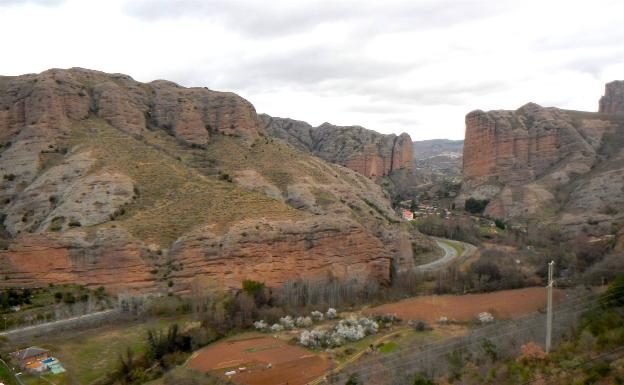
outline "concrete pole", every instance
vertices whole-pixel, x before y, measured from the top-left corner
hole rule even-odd
[[[553,279],[554,261],[551,261],[548,265],[548,275],[547,298],[547,315],[546,336],[546,340],[545,349],[546,353],[549,353],[551,349],[552,329],[553,307],[553,285],[554,281]]]

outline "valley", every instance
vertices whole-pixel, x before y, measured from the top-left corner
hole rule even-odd
[[[571,352],[579,339],[589,340],[598,354],[618,343],[621,274],[624,269],[621,188],[624,125],[621,82],[608,83],[597,112],[571,111],[529,103],[514,111],[468,112],[465,141],[435,140],[414,142],[407,133],[385,135],[359,126],[319,125],[257,113],[252,103],[235,94],[158,80],[143,84],[126,75],[75,68],[48,70],[38,74],[0,77],[0,254],[0,354],[12,362],[0,374],[3,384],[106,385],[210,385],[229,383],[254,385],[379,384],[408,384],[419,379],[444,383],[504,383],[519,370],[554,371],[548,358]],[[555,344],[562,350],[546,355],[541,346],[545,340],[548,263],[554,261]],[[602,378],[620,378],[621,364],[602,374]],[[604,327],[593,330],[587,320]],[[531,360],[515,359],[531,353]]]

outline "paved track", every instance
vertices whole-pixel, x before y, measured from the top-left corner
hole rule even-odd
[[[472,255],[476,250],[476,246],[463,242],[435,237],[431,237],[444,252],[444,255],[440,258],[434,261],[414,267],[418,271],[433,271],[438,270],[446,266],[457,258],[466,258]],[[452,243],[461,244],[464,248],[462,255],[458,255],[457,250],[447,243]]]

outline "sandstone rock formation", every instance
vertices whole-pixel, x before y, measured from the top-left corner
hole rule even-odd
[[[599,105],[599,112],[604,113],[612,114],[613,113],[624,113],[624,81],[614,81],[609,83],[605,87],[605,95],[600,98]]]
[[[193,277],[211,277],[228,287],[239,287],[241,279],[252,278],[275,286],[292,279],[326,277],[389,280],[392,265],[398,271],[410,269],[413,261],[409,240],[415,236],[402,227],[381,187],[354,171],[307,154],[313,147],[336,163],[350,165],[372,177],[402,168],[412,159],[409,136],[385,137],[360,128],[363,140],[345,131],[339,144],[328,126],[301,136],[301,151],[268,137],[266,117],[259,118],[251,104],[235,94],[199,88],[185,88],[164,80],[142,84],[127,76],[75,68],[14,77],[0,77],[0,244],[0,286],[45,285],[49,283],[74,283],[125,290],[185,292]]]
[[[462,204],[467,197],[490,200],[484,214],[499,218],[524,221],[536,220],[542,223],[556,223],[564,225],[568,230],[601,233],[610,232],[612,227],[623,219],[624,205],[622,198],[624,159],[624,118],[616,114],[608,114],[563,110],[555,108],[544,108],[536,104],[530,103],[514,111],[473,111],[466,116],[466,133],[464,149],[463,170],[464,183],[458,204]],[[608,91],[601,101],[601,110],[611,111],[617,91]],[[607,88],[613,88],[613,82]]]
[[[264,114],[260,114],[265,129],[269,135],[285,140],[297,148],[308,151],[328,161],[348,167],[370,178],[374,178],[388,175],[394,171],[410,167],[412,163],[412,141],[408,134],[404,133],[398,136],[394,135],[385,135],[357,126],[336,126],[326,123],[314,128],[306,122],[289,119],[272,117]]]

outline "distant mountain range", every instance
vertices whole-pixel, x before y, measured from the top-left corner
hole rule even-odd
[[[463,151],[464,140],[435,139],[430,140],[413,141],[413,156],[416,161],[442,155],[451,158],[461,158]]]

